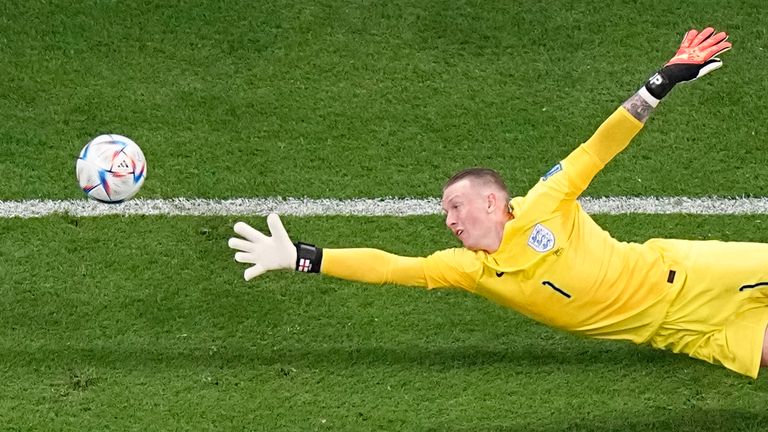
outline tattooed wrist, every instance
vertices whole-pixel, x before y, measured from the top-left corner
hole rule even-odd
[[[644,124],[654,110],[654,106],[641,96],[638,92],[624,102],[622,105],[631,115]]]

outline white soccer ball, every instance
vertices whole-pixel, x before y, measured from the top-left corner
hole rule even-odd
[[[96,137],[83,147],[76,162],[76,173],[79,184],[88,197],[101,202],[110,203],[118,203],[129,199],[137,193],[143,184],[147,173],[147,164],[143,153],[139,146],[132,140],[124,136],[115,134],[105,134]]]

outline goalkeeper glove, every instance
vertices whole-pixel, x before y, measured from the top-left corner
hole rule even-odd
[[[267,223],[272,237],[267,236],[243,222],[237,222],[234,226],[234,231],[244,238],[230,238],[228,242],[229,247],[238,251],[235,255],[235,262],[254,264],[243,272],[245,280],[250,280],[268,271],[283,269],[292,269],[305,272],[319,272],[322,259],[322,249],[309,244],[301,243],[292,243],[277,214],[270,214],[267,218]]]
[[[656,73],[652,76],[640,90],[641,96],[648,102],[655,107],[664,96],[678,83],[692,81],[722,66],[722,61],[716,56],[730,49],[732,44],[726,41],[728,35],[724,32],[715,33],[713,27],[708,27],[700,32],[694,29],[686,33],[680,46],[674,57],[669,61]]]

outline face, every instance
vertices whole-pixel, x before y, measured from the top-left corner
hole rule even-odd
[[[463,244],[465,248],[473,250],[486,250],[492,253],[498,247],[497,240],[494,235],[498,232],[495,195],[484,193],[469,179],[464,179],[450,186],[444,190],[442,200],[442,208],[446,216],[445,224]]]

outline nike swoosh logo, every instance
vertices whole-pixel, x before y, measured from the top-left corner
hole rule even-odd
[[[497,277],[502,277],[504,274],[504,272],[497,272],[495,273]]]

